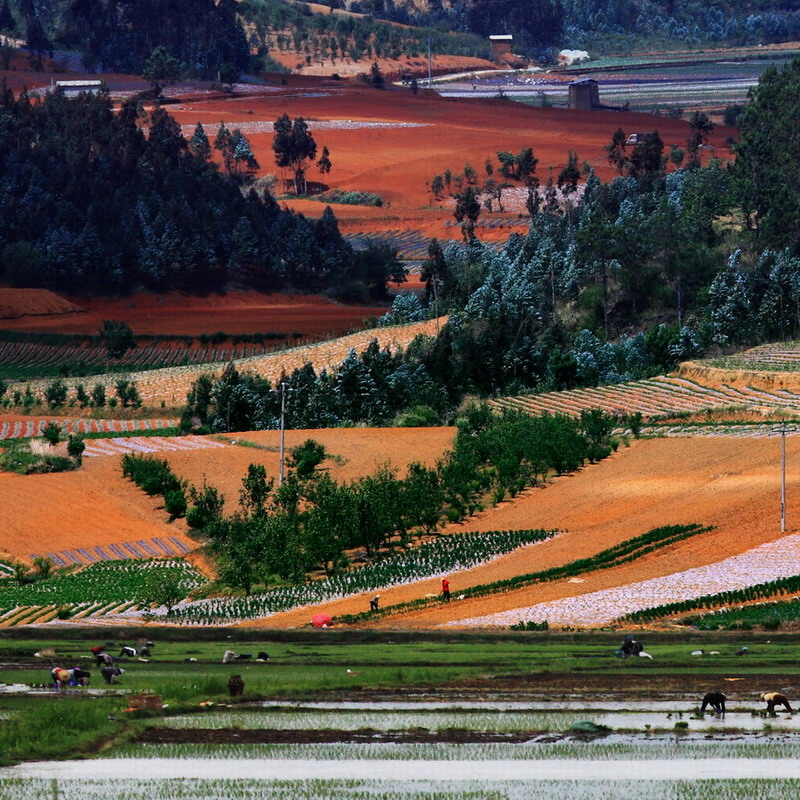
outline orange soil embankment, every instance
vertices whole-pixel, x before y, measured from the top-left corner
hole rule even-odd
[[[740,388],[745,386],[763,390],[787,389],[796,392],[800,391],[800,372],[796,371],[744,370],[718,368],[705,365],[701,362],[685,362],[680,364],[676,372],[678,376],[709,386],[715,387],[723,385]]]
[[[76,472],[28,476],[0,473],[0,557],[26,558],[31,554],[168,536],[185,536],[188,530],[184,519],[169,524],[159,498],[151,498],[122,476],[119,457],[84,458],[84,466]],[[287,452],[310,437],[321,442],[332,457],[321,466],[340,481],[372,473],[386,462],[403,473],[410,462],[418,460],[431,467],[452,443],[454,428],[404,428],[382,429],[352,428],[285,432]],[[236,511],[242,480],[250,463],[264,464],[269,478],[277,479],[279,434],[276,430],[226,435],[226,439],[252,442],[260,447],[235,446],[180,452],[159,452],[156,457],[168,460],[177,474],[197,486],[207,483],[220,489],[227,499],[226,512]]]
[[[0,318],[5,326],[8,320],[32,316],[78,314],[84,312],[84,308],[48,290],[40,289],[22,289],[0,288]]]
[[[74,297],[62,301],[66,306],[73,305],[75,311],[86,311],[68,315],[66,311],[39,312],[63,315],[56,317],[21,317],[15,320],[3,320],[3,328],[22,331],[96,334],[105,318],[128,322],[136,334],[196,335],[221,331],[233,334],[274,332],[283,334],[300,333],[311,339],[343,334],[362,325],[364,319],[383,315],[388,308],[380,306],[354,306],[337,303],[317,294],[308,295],[275,293],[266,294],[252,290],[233,290],[225,293],[199,296],[176,292],[163,294],[137,293],[123,298]],[[21,290],[0,290],[0,314],[4,292]]]
[[[480,514],[459,526],[451,526],[447,532],[534,528],[556,529],[564,531],[553,539],[503,556],[484,566],[449,576],[454,597],[465,588],[563,564],[595,553],[662,525],[696,523],[715,526],[714,530],[643,557],[621,567],[581,576],[583,584],[559,581],[436,607],[374,622],[372,626],[426,628],[461,619],[513,609],[668,574],[717,561],[779,537],[779,445],[775,440],[719,438],[712,439],[661,439],[638,441],[597,465],[589,466],[574,475],[557,478],[547,488],[536,488],[515,499]],[[272,616],[259,624],[281,628],[307,624],[310,613],[349,614],[368,610],[366,595]],[[800,440],[788,439],[788,519],[800,524],[800,464]],[[381,591],[383,607],[439,592],[439,580],[431,580]]]

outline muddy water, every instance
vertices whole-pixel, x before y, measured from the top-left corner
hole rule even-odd
[[[589,761],[575,760],[542,760],[533,762],[504,760],[492,761],[434,761],[262,760],[231,759],[214,761],[193,759],[123,759],[103,761],[43,762],[0,769],[0,778],[40,778],[105,780],[132,779],[162,780],[176,778],[203,779],[236,779],[246,775],[249,779],[272,780],[374,780],[415,781],[438,780],[454,781],[607,780],[642,780],[653,781],[719,779],[779,779],[800,778],[800,763],[792,759],[620,760]]]

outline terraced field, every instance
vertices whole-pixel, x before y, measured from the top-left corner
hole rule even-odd
[[[109,366],[106,347],[63,345],[49,345],[26,342],[5,342],[0,345],[0,374],[13,379],[58,376],[63,365],[77,365],[87,374],[103,373]],[[110,363],[117,371],[151,369],[190,364],[221,362],[260,355],[270,352],[272,348],[261,345],[231,345],[212,347],[179,346],[171,347],[155,346],[132,349],[119,359],[115,359]],[[301,336],[293,333],[289,338]]]
[[[438,327],[446,323],[446,316],[435,320],[418,323],[367,330],[335,339],[264,355],[259,355],[237,360],[237,367],[241,370],[254,372],[274,382],[278,381],[282,375],[310,363],[318,370],[339,366],[352,350],[363,351],[374,338],[381,348],[387,347],[392,350],[407,347],[417,335],[434,335]],[[145,406],[152,407],[162,405],[170,407],[183,403],[194,381],[202,374],[213,374],[221,372],[228,362],[219,361],[202,364],[197,364],[129,373],[127,377],[135,382]],[[8,394],[28,388],[35,393],[43,393],[47,384],[42,381],[32,381],[24,384],[13,384],[8,387]],[[96,377],[98,381],[112,388],[120,376],[107,374]],[[68,379],[71,392],[80,379]]]
[[[800,342],[790,342],[772,343],[759,346],[734,355],[707,361],[711,366],[724,369],[765,371],[800,371]]]
[[[464,620],[452,624],[462,626],[508,626],[522,620],[562,625],[593,626],[609,624],[626,615],[644,609],[697,598],[711,594],[742,589],[758,584],[794,576],[800,573],[800,534],[793,534],[715,563],[639,582],[493,614]]]
[[[106,419],[60,419],[56,417],[45,417],[26,420],[6,421],[0,422],[0,440],[8,439],[29,438],[41,436],[44,429],[53,419],[60,423],[64,432],[85,434],[90,433],[110,433],[129,432],[168,429],[177,427],[179,420],[172,418],[124,420]],[[86,450],[85,455],[90,455],[90,448],[100,443],[94,443]]]
[[[724,385],[717,388],[708,387],[681,377],[661,376],[655,378],[599,387],[502,398],[492,401],[496,407],[521,410],[533,414],[547,413],[579,416],[582,411],[599,409],[611,414],[624,415],[639,412],[646,418],[682,413],[735,407],[744,410],[764,410],[771,411],[782,409],[800,413],[800,395],[782,388],[771,391],[757,389],[746,386],[740,388]]]

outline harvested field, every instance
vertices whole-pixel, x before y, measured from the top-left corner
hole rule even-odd
[[[178,292],[162,294],[138,293],[123,298],[77,297],[59,300],[64,307],[75,306],[73,313],[62,311],[39,312],[39,316],[27,316],[2,321],[2,328],[16,331],[97,334],[104,319],[120,320],[129,324],[136,334],[167,334],[196,337],[200,334],[221,331],[231,334],[275,333],[287,336],[296,332],[311,340],[333,335],[341,335],[362,325],[364,319],[383,315],[387,309],[381,306],[350,306],[337,303],[320,295],[266,294],[251,290],[238,290],[225,293],[196,296]],[[320,205],[320,214],[325,207]]]
[[[120,453],[130,446],[144,452],[154,450],[159,458],[166,458],[179,476],[199,486],[205,481],[218,487],[228,499],[227,512],[234,511],[242,479],[250,463],[265,464],[268,477],[277,478],[279,433],[275,430],[213,437],[95,440],[88,441],[84,466],[76,472],[23,476],[0,472],[0,561],[18,557],[26,559],[33,553],[79,552],[79,547],[96,555],[93,548],[145,541],[178,539],[193,548],[184,520],[168,523],[159,498],[149,497],[120,474]],[[421,428],[373,429],[353,428],[286,432],[287,451],[310,437],[318,440],[335,459],[322,464],[336,479],[349,479],[373,472],[380,464],[389,463],[403,470],[411,461],[418,460],[431,467],[453,441],[453,428]],[[145,558],[154,555],[142,547]],[[125,548],[130,557],[136,554]],[[239,445],[225,442],[241,441]]]
[[[582,575],[579,581],[552,582],[485,597],[453,602],[371,624],[389,627],[429,627],[607,589],[715,563],[779,538],[779,442],[767,439],[720,438],[704,440],[659,439],[636,442],[597,465],[589,466],[575,475],[556,478],[548,488],[534,488],[449,530],[488,530],[533,528],[558,529],[564,532],[550,540],[523,549],[484,566],[450,576],[454,598],[461,589],[559,565],[590,555],[662,525],[695,523],[714,525],[715,529],[613,569]],[[787,437],[788,520],[790,532],[800,524],[800,465],[800,437]],[[382,591],[383,607],[439,592],[438,579]],[[365,611],[366,598],[359,597],[328,603],[313,610],[334,615]],[[269,626],[286,627],[308,622],[310,608],[270,617]]]
[[[370,329],[336,339],[293,349],[239,360],[236,366],[242,371],[252,371],[276,383],[284,372],[288,373],[310,362],[317,371],[337,366],[343,362],[351,350],[362,351],[375,339],[381,348],[388,347],[393,350],[405,347],[418,335],[434,335],[438,327],[445,323],[446,317],[420,323],[382,328]],[[201,365],[192,365],[130,373],[128,377],[135,382],[145,406],[154,407],[163,404],[170,407],[183,403],[194,381],[202,374],[218,374],[226,367],[224,362]],[[102,375],[92,379],[93,383],[99,380],[108,387],[113,387],[119,375]],[[41,392],[46,387],[44,383],[28,382],[25,386]],[[68,379],[67,383],[72,387],[84,379]],[[25,389],[20,385],[11,385],[8,390],[13,391]]]

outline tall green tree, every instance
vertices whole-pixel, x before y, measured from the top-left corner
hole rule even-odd
[[[749,92],[750,102],[739,119],[740,137],[735,147],[736,161],[732,168],[735,195],[744,215],[747,227],[753,229],[764,245],[777,248],[790,247],[796,252],[800,251],[800,160],[797,156],[800,139],[800,57],[778,70],[771,66],[762,75],[757,86]]]
[[[316,157],[317,147],[315,140],[303,118],[298,116],[293,122],[285,113],[274,124],[273,149],[277,166],[291,169],[293,173],[293,181],[295,194],[306,194],[307,188],[305,175],[308,164]]]
[[[161,97],[164,86],[175,82],[180,78],[182,69],[180,61],[171,55],[163,45],[155,47],[146,61],[142,70],[142,75],[151,85],[156,97]]]

